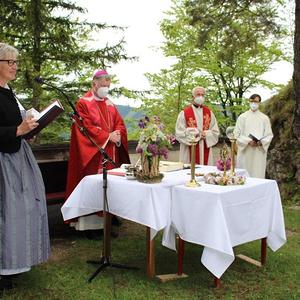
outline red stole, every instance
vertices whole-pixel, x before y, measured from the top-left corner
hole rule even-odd
[[[184,114],[186,122],[186,126],[189,127],[196,127],[197,129],[197,123],[194,112],[192,106],[192,104],[184,109]],[[205,106],[202,106],[203,112],[203,121],[202,128],[198,128],[203,131],[209,129],[211,120],[211,112],[209,108]],[[204,165],[207,165],[208,163],[209,151],[209,147],[208,149],[205,139],[204,141]],[[199,143],[197,143],[196,148],[196,164],[200,164],[199,145]],[[190,157],[191,155],[191,147],[189,147],[190,153]]]

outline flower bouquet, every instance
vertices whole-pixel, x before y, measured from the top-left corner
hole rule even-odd
[[[216,163],[216,166],[219,171],[224,171],[224,161],[222,159],[218,159]],[[226,163],[226,170],[230,170],[231,166],[231,158],[227,158]]]
[[[227,174],[226,173],[225,177],[223,173],[209,173],[204,176],[205,183],[224,186],[229,185],[242,185],[245,183],[246,179],[244,176],[235,176]]]
[[[168,154],[168,150],[171,149],[172,140],[175,140],[172,136],[164,133],[164,126],[159,117],[154,117],[150,118],[146,116],[139,121],[139,125],[141,132],[138,144],[136,150],[136,152],[141,154],[141,169],[137,173],[137,180],[143,182],[148,183],[152,183],[159,182],[163,179],[163,174],[159,173],[159,162],[161,157],[167,158]]]
[[[219,172],[209,173],[204,176],[204,179],[205,183],[219,185],[225,186],[228,185],[242,185],[246,182],[244,181],[246,180],[244,176],[237,176],[233,174],[229,174],[227,171],[231,168],[231,158],[228,157],[229,153],[229,152],[227,147],[225,143],[224,145],[220,151],[220,159],[218,159],[216,166],[218,170],[222,171],[224,172]]]

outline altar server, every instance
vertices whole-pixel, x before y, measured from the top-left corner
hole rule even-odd
[[[236,123],[235,130],[235,135],[237,139],[238,152],[237,155],[237,167],[246,169],[251,177],[265,178],[267,152],[273,136],[269,117],[260,111],[259,108],[261,101],[261,97],[257,94],[253,94],[249,100],[250,109],[239,116]]]

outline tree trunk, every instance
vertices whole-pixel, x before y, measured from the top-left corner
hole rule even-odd
[[[295,108],[294,117],[293,132],[295,136],[299,141],[300,137],[300,1],[296,0],[295,1],[295,25],[294,46],[294,65],[293,82],[295,98]]]
[[[32,56],[33,62],[33,71],[34,77],[40,76],[41,70],[42,61],[41,42],[41,30],[42,26],[41,15],[41,0],[31,0],[30,5],[30,10],[32,17],[32,22],[33,44],[33,52]],[[37,84],[33,82],[33,91],[32,106],[39,110],[40,110],[40,99],[42,92],[41,87]]]

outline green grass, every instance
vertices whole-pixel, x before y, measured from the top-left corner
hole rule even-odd
[[[222,277],[222,289],[214,288],[212,276],[200,262],[202,247],[186,243],[184,266],[184,272],[188,274],[188,278],[160,284],[156,279],[149,280],[146,275],[146,252],[145,227],[130,222],[124,221],[118,238],[112,240],[112,262],[116,262],[139,267],[139,270],[123,270],[108,267],[96,277],[90,284],[87,280],[97,267],[86,263],[90,259],[98,259],[101,253],[102,241],[89,241],[83,235],[72,230],[62,224],[50,224],[52,251],[51,259],[47,263],[35,267],[30,271],[19,276],[15,281],[15,289],[4,292],[1,299],[35,299],[83,299],[87,300],[100,299],[162,299],[167,300],[172,299],[300,299],[300,210],[285,208],[285,221],[288,234],[288,243],[274,253],[268,248],[267,265],[261,269],[237,258]],[[176,273],[176,257],[175,252],[161,246],[161,235],[156,238],[156,274]],[[235,247],[235,253],[241,253],[258,259],[260,254],[260,245],[258,241]]]

